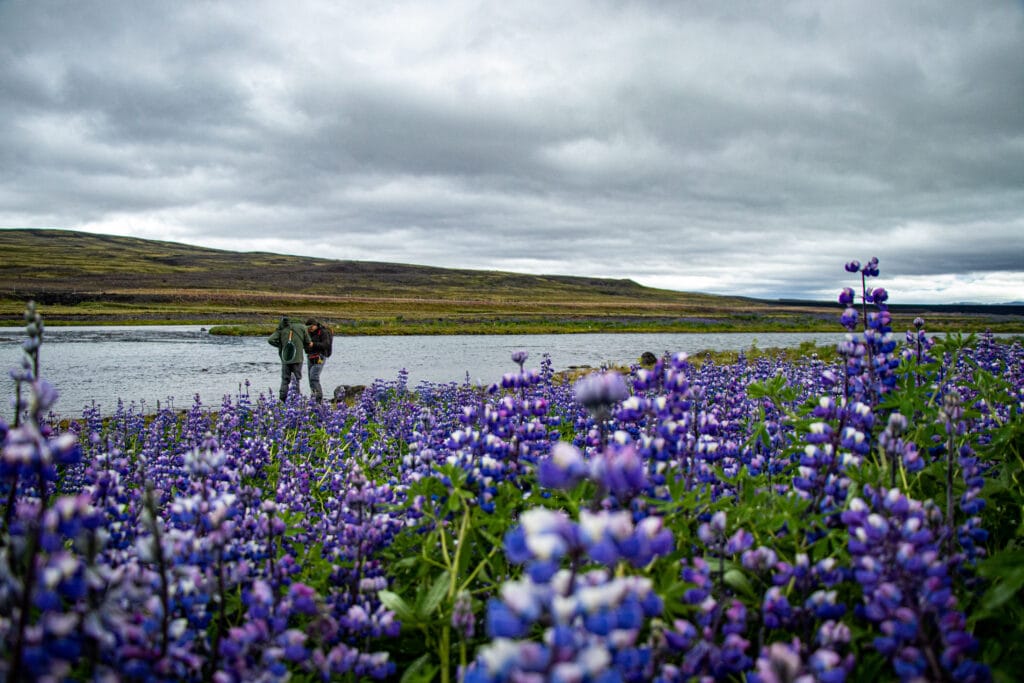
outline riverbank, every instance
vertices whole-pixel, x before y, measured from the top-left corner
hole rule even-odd
[[[436,319],[423,320],[398,318],[337,321],[317,314],[294,314],[295,319],[304,320],[308,317],[318,317],[330,325],[336,336],[344,337],[367,336],[532,335],[608,333],[696,334],[705,333],[835,333],[839,312],[835,311],[835,320],[800,321],[735,319],[709,320],[699,322],[682,320],[632,320],[595,318],[582,320],[538,320],[504,319],[474,320]],[[47,327],[86,328],[100,326],[114,328],[184,326],[196,327],[213,336],[224,337],[266,337],[275,330],[279,314],[266,316],[271,322],[254,322],[238,323],[216,318],[169,317],[69,316],[57,314],[47,317]],[[946,316],[927,317],[929,331],[935,332],[1024,334],[1024,321],[969,317]],[[910,329],[915,316],[896,315],[893,325],[896,330]],[[20,321],[12,318],[2,322],[1,326],[17,327]]]
[[[681,333],[690,334],[713,333],[819,333],[836,332],[839,311],[833,320],[806,320],[764,319],[747,316],[705,320],[597,318],[556,320],[493,319],[482,320],[444,319],[417,320],[404,318],[337,321],[321,317],[338,336],[529,335],[605,333]],[[961,332],[965,333],[990,331],[995,333],[1024,334],[1024,322],[946,316],[927,319],[929,331],[937,333]],[[276,322],[269,324],[237,324],[213,325],[208,328],[210,335],[232,337],[258,337],[273,334]],[[894,330],[911,329],[916,315],[894,315],[893,321]],[[295,319],[304,319],[300,314]]]
[[[812,325],[790,325],[783,322],[763,322],[734,320],[704,321],[700,322],[664,320],[635,320],[590,318],[579,320],[524,320],[520,319],[452,320],[439,319],[423,320],[396,319],[325,321],[337,336],[503,335],[583,334],[588,333],[646,333],[817,332],[834,331],[834,325],[824,323]],[[276,324],[257,324],[253,325],[214,325],[209,328],[210,335],[239,337],[268,336],[274,331]]]
[[[120,327],[182,325],[196,326],[219,337],[269,337],[283,314],[301,321],[312,317],[325,321],[339,337],[370,336],[525,335],[609,333],[699,334],[720,333],[827,333],[839,330],[839,305],[816,308],[766,310],[709,308],[692,310],[668,304],[660,306],[636,302],[611,306],[549,302],[481,303],[462,305],[456,302],[387,301],[375,305],[361,301],[358,306],[337,302],[316,307],[284,302],[274,310],[247,310],[241,307],[229,316],[202,307],[172,311],[138,305],[40,306],[49,326],[103,326]],[[895,306],[890,309],[895,331],[911,329],[915,318],[923,316],[930,332],[965,332],[1024,333],[1024,315],[949,311]],[[11,327],[21,323],[7,315]]]

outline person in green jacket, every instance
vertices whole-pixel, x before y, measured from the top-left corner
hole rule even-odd
[[[292,322],[287,316],[282,318],[277,328],[268,340],[269,344],[278,348],[282,365],[281,382],[279,396],[282,401],[286,400],[289,388],[294,379],[295,385],[295,391],[301,393],[301,383],[303,359],[303,351],[312,348],[312,341],[306,328],[300,321]]]

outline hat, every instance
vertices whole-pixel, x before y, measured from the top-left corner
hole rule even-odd
[[[318,324],[317,320],[313,318],[310,318],[305,321],[305,326],[310,326]]]

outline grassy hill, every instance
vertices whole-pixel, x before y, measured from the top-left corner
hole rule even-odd
[[[25,300],[35,299],[49,324],[188,323],[216,325],[258,326],[258,333],[282,314],[320,317],[332,322],[340,334],[395,334],[620,331],[836,330],[836,304],[785,303],[652,289],[624,280],[455,269],[360,261],[322,259],[257,252],[246,253],[202,248],[175,243],[57,230],[0,230],[0,324],[19,324]],[[1016,322],[1024,330],[1023,317],[946,314],[942,318],[948,324],[997,327]]]

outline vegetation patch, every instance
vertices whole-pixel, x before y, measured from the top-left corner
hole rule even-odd
[[[841,292],[839,318],[850,337],[834,349],[746,350],[735,355],[666,353],[632,367],[555,375],[549,359],[513,351],[507,372],[490,386],[379,381],[334,404],[242,392],[216,406],[144,415],[123,406],[105,420],[93,406],[68,423],[48,422],[57,397],[39,364],[43,319],[28,306],[24,364],[14,370],[16,418],[0,427],[0,676],[6,680],[271,681],[299,680],[512,681],[712,680],[761,682],[791,680],[1011,681],[1019,677],[1024,657],[1024,345],[968,334],[938,340],[916,319],[909,334],[894,335],[885,289],[867,286],[878,274],[877,261],[847,266],[861,285]]]

